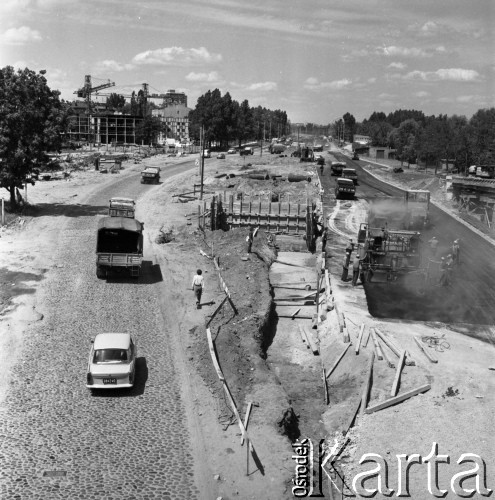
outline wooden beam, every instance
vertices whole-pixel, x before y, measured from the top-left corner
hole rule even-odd
[[[390,338],[386,336],[377,328],[374,328],[375,332],[388,347],[399,357],[400,357],[402,350],[397,347]],[[407,350],[406,351],[406,360],[405,364],[409,366],[415,366],[415,362],[412,358]]]
[[[374,349],[378,360],[382,360],[383,358],[383,356],[382,351],[375,333],[375,329],[374,328],[370,328],[371,332],[371,334],[370,332],[374,345]]]
[[[329,393],[328,389],[327,378],[324,367],[322,367],[322,375],[324,388],[325,404],[328,405],[329,403]]]
[[[363,340],[363,347],[366,347],[370,337],[371,329],[372,328],[368,328],[368,330],[366,334],[364,339]]]
[[[360,346],[363,334],[365,327],[364,323],[362,323],[360,329],[360,330],[356,344],[355,349],[355,354],[357,355],[359,354]]]
[[[326,377],[328,378],[333,372],[341,360],[344,356],[351,345],[352,344],[348,344],[340,355],[332,366],[330,370],[327,372]]]
[[[419,348],[432,363],[438,363],[438,359],[430,353],[428,351],[425,347],[421,340],[416,336],[414,336],[414,339]]]
[[[211,331],[208,327],[206,330],[207,335],[207,339],[210,353],[214,367],[220,380],[220,381],[225,382],[225,378],[224,377],[221,369],[219,365],[218,360],[213,342],[211,335]]]
[[[382,343],[384,344],[380,344],[381,350],[382,348],[382,353],[387,363],[390,368],[395,368],[395,364],[389,355],[387,351],[388,348],[387,348],[386,344]]]
[[[212,314],[206,325],[207,328],[211,322],[223,306],[228,299],[228,297],[226,296],[219,305],[216,309]]]
[[[418,394],[426,392],[431,389],[430,383],[414,389],[413,389],[402,394],[389,399],[376,405],[369,407],[364,412],[368,414],[375,412],[406,400]]]
[[[343,338],[343,342],[345,343],[349,343],[350,341],[350,336],[348,331],[346,327],[344,326],[342,330]]]
[[[406,353],[405,350],[403,350],[399,359],[396,372],[393,383],[391,391],[391,396],[394,397],[396,396],[398,391],[400,380],[402,370],[404,365]]]
[[[307,345],[304,331],[301,325],[299,323],[298,325],[298,331],[300,336],[303,343],[306,343],[306,346],[309,350],[311,346]]]
[[[301,310],[301,308],[299,308],[291,315],[291,319],[295,319],[294,318]]]
[[[375,353],[376,352],[372,351],[368,366],[366,381],[361,400],[360,409],[361,407],[361,415],[363,414],[367,406],[368,401],[371,388],[372,381],[373,365]]]
[[[254,403],[250,402],[249,401],[245,416],[244,423],[244,427],[247,431],[249,419],[253,404]],[[244,435],[242,435],[241,438],[241,447],[244,443]]]
[[[282,314],[277,314],[278,317],[280,318],[302,319],[312,319],[313,317],[314,316],[301,315],[297,315],[297,317],[293,318],[292,317],[292,315]]]

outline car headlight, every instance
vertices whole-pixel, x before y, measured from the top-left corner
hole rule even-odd
[[[91,373],[89,371],[87,374],[87,385],[93,385],[93,378]]]

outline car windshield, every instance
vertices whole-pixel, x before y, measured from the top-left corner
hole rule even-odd
[[[94,357],[93,361],[95,364],[106,363],[129,363],[127,350],[123,349],[99,349],[94,352]]]

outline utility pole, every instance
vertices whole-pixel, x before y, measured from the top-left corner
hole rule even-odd
[[[203,194],[204,172],[204,126],[201,127],[200,137],[202,137],[202,140],[200,140],[201,145],[200,156],[201,154],[200,165],[201,172],[200,189],[200,200],[203,200]]]

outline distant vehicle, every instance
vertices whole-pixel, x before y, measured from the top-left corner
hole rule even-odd
[[[291,143],[292,148],[293,147],[297,147],[299,146],[299,142],[295,142],[295,141]]]
[[[171,153],[167,154],[167,157],[175,157],[178,155],[175,153]]]
[[[317,165],[321,166],[325,165],[325,160],[323,156],[319,154],[317,156],[316,154],[314,158]]]
[[[332,162],[331,165],[331,175],[335,176],[339,176],[341,175],[344,168],[346,168],[346,166],[345,162]]]
[[[90,389],[111,389],[130,388],[134,386],[135,381],[137,350],[137,345],[129,333],[101,333],[97,335],[92,343],[89,355],[86,382],[86,387]]]
[[[240,150],[240,155],[242,156],[249,155],[253,155],[254,153],[254,149],[251,147],[245,147],[245,148]]]
[[[352,160],[359,160],[359,156],[355,150],[352,157]]]
[[[393,169],[393,173],[403,173],[404,171],[402,167],[394,167]]]
[[[211,158],[211,153],[209,149],[205,149],[203,152],[203,157],[206,158]]]
[[[230,148],[227,152],[227,154],[236,154],[236,150],[234,148]]]
[[[151,183],[158,184],[160,180],[160,168],[158,167],[147,167],[146,169],[141,172],[141,183]]]
[[[322,152],[323,150],[323,145],[321,144],[316,144],[313,148],[314,151],[317,152]]]
[[[133,199],[127,198],[122,198],[114,197],[109,200],[109,206],[108,215],[111,217],[119,217],[134,218],[135,214],[135,203]]]
[[[313,150],[307,147],[301,149],[301,153],[300,160],[302,162],[310,162],[314,161],[314,155]]]
[[[132,277],[139,277],[143,259],[143,224],[135,219],[123,217],[105,217],[99,220],[97,232],[96,259],[96,274],[99,279],[107,278],[111,271],[115,271],[119,273],[126,272],[130,272]]]
[[[356,170],[351,168],[344,168],[343,167],[341,176],[344,178],[351,179],[354,183],[356,186],[358,182],[358,176]]]
[[[217,159],[225,159],[226,157],[224,153],[220,153],[217,155]]]
[[[347,198],[354,199],[356,190],[354,183],[351,179],[341,178],[337,178],[336,183],[335,191],[335,195],[337,199],[343,199]]]
[[[280,154],[284,152],[286,148],[285,145],[277,143],[278,144],[273,144],[269,147],[271,155],[272,154]]]

